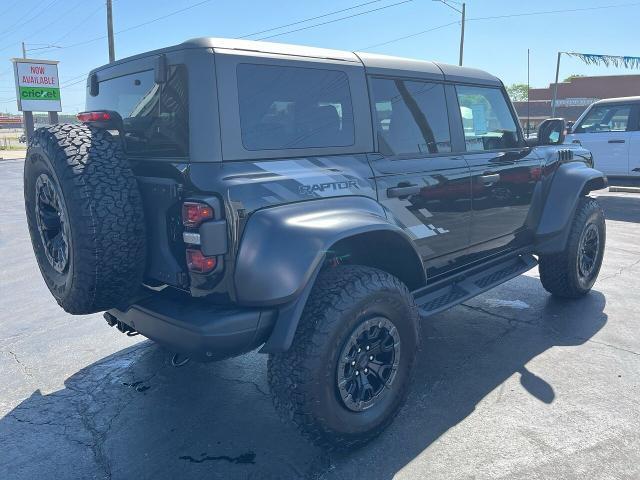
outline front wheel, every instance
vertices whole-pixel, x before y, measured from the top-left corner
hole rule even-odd
[[[563,252],[547,255],[541,255],[539,259],[539,266],[540,278],[544,288],[555,296],[566,298],[577,298],[589,292],[596,280],[602,263],[605,245],[606,233],[605,220],[603,211],[596,199],[585,197],[580,199],[571,227],[566,247]]]
[[[392,421],[406,398],[419,339],[418,312],[411,295],[401,281],[387,273],[373,268],[360,266],[339,266],[321,272],[305,308],[292,345],[289,351],[269,357],[268,377],[276,408],[282,416],[293,420],[301,432],[319,446],[329,449],[355,448],[373,439]]]

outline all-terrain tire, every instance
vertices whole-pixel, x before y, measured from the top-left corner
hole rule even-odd
[[[339,450],[361,446],[379,435],[393,420],[406,398],[411,380],[412,369],[419,343],[419,315],[412,296],[403,283],[395,277],[383,271],[365,266],[345,265],[326,269],[320,273],[305,308],[292,345],[288,351],[270,356],[268,364],[268,379],[276,409],[283,418],[293,421],[301,432],[315,444],[328,450]],[[337,382],[342,354],[352,341],[354,333],[383,317],[389,319],[397,330],[400,348],[396,373],[387,390],[368,408],[358,412],[348,408],[341,397]]]
[[[595,282],[599,272],[603,258],[606,236],[606,230],[604,213],[600,205],[595,199],[588,197],[583,197],[579,201],[572,224],[565,250],[559,253],[543,255],[539,256],[539,271],[542,284],[544,288],[555,296],[563,298],[578,298],[589,292]],[[585,269],[581,270],[580,263],[586,239],[585,235],[597,236],[597,247],[593,248],[595,254],[592,267],[588,270],[588,274],[583,274]]]
[[[74,314],[86,314],[104,310],[121,304],[137,291],[141,282],[145,264],[145,235],[142,202],[135,177],[118,140],[104,130],[82,125],[59,124],[36,130],[29,144],[24,166],[24,191],[27,219],[33,247],[41,273],[49,289],[59,304],[68,312]],[[57,238],[59,232],[65,233]]]

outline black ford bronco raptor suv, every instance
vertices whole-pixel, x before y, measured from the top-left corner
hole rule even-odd
[[[107,322],[124,332],[138,332],[184,357],[202,361],[219,360],[258,348],[269,355],[268,377],[276,408],[314,442],[328,448],[356,447],[372,439],[390,423],[406,398],[419,342],[419,320],[463,302],[538,265],[543,287],[557,297],[579,298],[591,289],[600,269],[606,240],[603,210],[588,192],[606,187],[605,175],[593,168],[592,155],[579,144],[564,145],[564,120],[543,121],[535,141],[525,139],[501,80],[483,71],[426,61],[263,42],[206,38],[120,60],[91,71],[87,81],[86,111],[78,115],[81,124],[60,124],[38,129],[29,142],[24,175],[25,204],[33,247],[44,281],[60,305],[72,315],[104,311]]]

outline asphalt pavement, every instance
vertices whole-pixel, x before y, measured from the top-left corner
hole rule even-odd
[[[590,295],[576,301],[556,301],[542,289],[535,270],[425,322],[415,381],[405,407],[391,427],[369,446],[346,454],[329,454],[307,443],[289,424],[281,422],[272,407],[266,377],[266,357],[256,353],[217,363],[171,367],[170,354],[142,337],[128,337],[107,326],[101,315],[70,316],[59,308],[42,282],[29,242],[22,197],[22,160],[0,161],[0,479],[66,478],[101,479],[424,479],[640,479],[640,250],[640,195],[623,193],[598,195],[607,215],[607,250],[599,279]]]

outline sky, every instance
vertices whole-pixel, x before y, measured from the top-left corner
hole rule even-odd
[[[256,39],[274,35],[268,41],[291,43],[346,50],[360,50],[457,64],[460,38],[460,14],[437,0],[327,0],[321,1],[281,0],[113,0],[116,59],[204,36],[237,37],[262,32],[247,38]],[[640,17],[640,1],[608,0],[550,0],[526,1],[468,0],[466,4],[467,21],[465,32],[464,65],[483,69],[501,78],[505,84],[527,83],[527,49],[530,48],[530,82],[532,87],[544,87],[554,80],[557,51],[640,56],[640,44],[637,31]],[[58,60],[63,111],[68,114],[84,110],[85,78],[90,69],[108,62],[105,0],[0,0],[0,112],[17,112],[11,58],[21,56],[21,42],[25,41],[28,58]],[[638,70],[589,66],[576,59],[562,56],[560,80],[572,74],[594,75],[640,74]],[[449,1],[452,6],[459,8],[459,2]],[[321,17],[307,22],[301,22],[311,17]],[[296,23],[284,28],[273,28]]]

